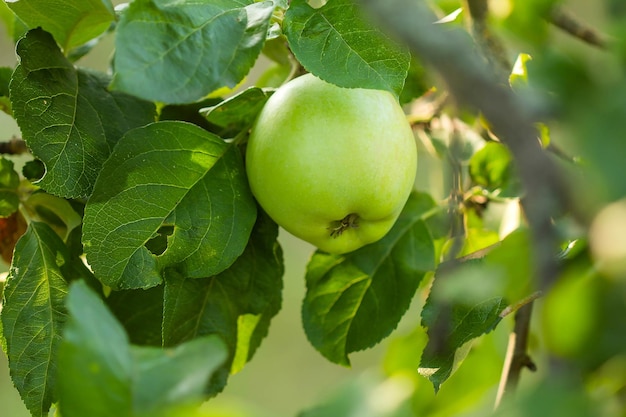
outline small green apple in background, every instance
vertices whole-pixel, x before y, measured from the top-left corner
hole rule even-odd
[[[281,87],[270,97],[253,126],[246,151],[246,166],[251,189],[259,203],[272,219],[287,231],[329,253],[346,253],[381,239],[392,227],[406,202],[414,184],[417,162],[416,146],[412,130],[400,105],[391,93],[379,90],[342,88],[324,81],[310,74],[306,74],[291,81]]]

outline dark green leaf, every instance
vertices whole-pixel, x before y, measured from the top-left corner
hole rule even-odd
[[[360,14],[360,10],[352,0],[332,0],[319,9],[312,8],[305,0],[293,0],[285,15],[283,28],[293,52],[302,65],[310,72],[322,79],[343,87],[387,90],[398,96],[402,90],[410,63],[410,54],[402,50],[372,25]]]
[[[70,261],[67,249],[57,234],[44,223],[31,222],[26,234],[18,241],[4,295],[3,311],[1,316],[12,378],[25,404],[34,416],[47,416],[47,412],[54,400],[55,382],[57,363],[57,349],[60,341],[62,328],[66,320],[66,311],[64,305],[67,288],[67,265]]]
[[[184,121],[195,124],[213,133],[219,133],[220,128],[209,123],[205,118],[200,115],[199,111],[204,108],[219,104],[223,100],[218,98],[208,98],[194,103],[178,105],[167,105],[163,107],[159,113],[159,120],[175,120]]]
[[[426,303],[422,311],[422,326],[426,327],[429,339],[428,343],[422,355],[419,372],[430,380],[436,391],[458,366],[468,352],[469,347],[468,342],[494,329],[501,320],[500,314],[507,305],[502,296],[506,285],[506,276],[501,269],[488,269],[483,259],[477,258],[462,262],[450,261],[439,266]]]
[[[113,291],[106,300],[107,305],[112,312],[125,329],[130,339],[131,343],[137,345],[162,346],[163,297],[164,295],[164,288],[162,285],[145,290],[131,290]]]
[[[112,87],[146,99],[168,103],[186,103],[195,101],[224,86],[232,88],[245,77],[255,62],[262,49],[271,15],[274,9],[273,3],[268,1],[256,3],[243,0],[219,0],[208,2],[185,0],[174,2],[167,0],[138,0],[131,3],[123,15],[117,29],[114,78]]]
[[[4,158],[0,157],[0,217],[7,217],[16,211],[19,206],[19,199],[17,191],[20,181],[19,176],[15,170],[13,162]]]
[[[214,106],[206,108],[200,110],[201,114],[211,123],[226,129],[225,135],[232,134],[236,134],[245,129],[248,129],[252,124],[272,92],[258,88],[252,87]]]
[[[116,18],[111,0],[64,0],[61,4],[57,1],[43,0],[18,0],[7,3],[12,10],[30,29],[40,27],[52,34],[66,54],[73,48],[83,44],[104,32]]]
[[[203,279],[187,279],[171,271],[166,280],[163,333],[165,346],[193,339],[202,335],[219,334],[226,343],[229,351],[229,359],[222,371],[223,375],[240,370],[252,357],[255,351],[267,333],[271,318],[280,310],[283,271],[282,250],[276,241],[278,227],[263,213],[258,219],[247,248],[239,259],[227,270],[216,276]],[[214,381],[211,392],[219,391],[223,386],[224,381]]]
[[[51,193],[65,197],[77,197],[89,195],[103,162],[117,141],[126,130],[154,121],[154,104],[144,102],[120,93],[107,92],[108,78],[102,74],[78,70],[61,54],[51,36],[39,28],[29,32],[18,44],[17,48],[21,64],[16,68],[10,87],[14,116],[30,149],[46,166],[46,174],[37,184]]]
[[[188,278],[199,278],[214,275],[229,267],[245,248],[256,216],[256,205],[248,187],[241,156],[236,147],[194,125],[182,122],[166,121],[151,124],[131,131],[121,139],[110,157],[105,163],[85,210],[83,236],[87,258],[96,275],[103,283],[116,289],[148,288],[162,283],[161,272],[166,267],[176,267]],[[153,254],[144,244],[157,236],[162,226],[174,228],[167,240],[167,249],[159,255]]]
[[[115,416],[126,417],[157,415],[168,415],[164,412],[171,406],[200,401],[203,397],[202,391],[211,375],[226,357],[224,345],[217,337],[199,338],[191,342],[166,350],[154,348],[131,346],[123,329],[107,309],[103,302],[83,282],[72,285],[66,302],[70,317],[64,332],[59,354],[58,392],[60,410],[64,417],[109,417],[114,409]]]
[[[421,280],[427,272],[435,268],[435,251],[432,239],[424,223],[424,215],[435,206],[429,195],[413,193],[394,227],[382,240],[345,255],[331,255],[316,251],[307,268],[307,292],[303,306],[303,318],[305,331],[311,343],[320,353],[333,362],[345,365],[349,365],[348,354],[373,346],[389,334],[396,326],[408,307]]]
[[[33,182],[39,181],[45,174],[45,165],[39,159],[34,159],[25,163],[22,169],[22,175],[27,179]]]

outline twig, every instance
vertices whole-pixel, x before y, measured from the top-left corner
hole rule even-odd
[[[503,318],[514,312],[516,312],[525,306],[533,302],[537,299],[543,295],[540,291],[537,291],[514,304],[508,306],[498,315]]]
[[[605,50],[608,46],[609,41],[607,36],[597,30],[582,22],[572,13],[566,10],[562,7],[555,7],[551,9],[547,19],[550,23],[576,38],[588,44]]]
[[[500,380],[498,391],[496,397],[495,407],[497,408],[500,404],[505,395],[509,395],[513,393],[519,381],[522,369],[527,368],[532,371],[536,371],[536,366],[527,353],[528,339],[533,302],[531,301],[518,309],[515,315],[515,323],[513,332],[509,336],[509,341],[504,365]]]
[[[12,139],[6,142],[0,142],[0,154],[7,154],[18,155],[23,154],[29,152],[29,151],[23,139],[14,137]]]

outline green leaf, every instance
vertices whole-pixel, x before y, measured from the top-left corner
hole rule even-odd
[[[202,279],[188,279],[170,270],[166,279],[163,330],[164,344],[169,345],[193,339],[202,335],[217,334],[225,341],[229,351],[229,358],[222,371],[223,375],[240,370],[243,365],[249,361],[267,333],[271,319],[281,308],[282,277],[284,272],[281,249],[276,240],[278,228],[263,212],[259,217],[247,247],[243,254],[229,269],[215,276]],[[224,380],[215,381],[211,391],[216,392],[223,388]]]
[[[1,316],[11,372],[11,377],[23,400],[33,416],[46,416],[51,405],[54,401],[55,381],[57,365],[57,350],[61,336],[61,330],[66,320],[66,311],[64,305],[67,288],[67,265],[69,261],[69,254],[63,242],[45,223],[31,222],[25,235],[18,241],[4,295],[4,302]]]
[[[83,44],[104,32],[115,19],[115,14],[111,0],[66,0],[62,1],[54,0],[14,0],[7,3],[15,14],[30,28],[40,27],[53,35],[56,41],[67,54],[73,48]]]
[[[0,19],[4,25],[6,29],[6,34],[8,35],[8,39],[10,39],[14,42],[17,42],[28,30],[27,25],[14,14],[5,1],[1,1],[0,4]]]
[[[106,299],[106,304],[126,331],[132,344],[139,345],[158,346],[162,346],[162,331],[164,286],[160,285],[146,290],[133,290],[113,291]]]
[[[402,90],[410,64],[410,54],[391,42],[388,38],[366,21],[352,0],[336,0],[330,1],[320,8],[314,9],[304,0],[293,0],[285,15],[283,29],[295,56],[307,70],[320,78],[343,87],[356,88],[366,88],[387,90],[398,96]]]
[[[201,401],[205,386],[211,375],[224,360],[226,355],[224,344],[216,337],[200,338],[170,349],[131,346],[123,329],[107,309],[102,301],[83,282],[72,285],[67,300],[67,306],[70,316],[64,332],[59,354],[58,392],[60,410],[64,417],[109,417],[114,409],[115,415],[122,417],[165,415],[168,408]]]
[[[502,144],[495,142],[488,142],[484,147],[474,154],[470,160],[469,169],[470,175],[473,181],[501,197],[511,197],[518,196],[521,192],[521,184],[517,176],[514,168],[512,156],[507,148]]]
[[[208,122],[221,127],[227,131],[223,135],[236,134],[243,130],[250,128],[260,111],[271,94],[271,92],[260,88],[251,87],[232,97],[214,106],[206,108],[200,110],[200,113],[206,118]]]
[[[443,263],[439,266],[427,301],[422,311],[422,326],[427,328],[429,340],[421,359],[419,372],[430,380],[437,392],[441,385],[458,367],[471,348],[468,342],[494,329],[501,320],[500,314],[507,305],[502,295],[506,284],[506,277],[501,270],[489,269],[485,267],[483,259],[469,259],[460,264],[457,260]]]
[[[332,255],[317,251],[307,266],[307,291],[302,310],[305,331],[312,345],[330,361],[349,366],[348,354],[374,345],[392,332],[407,309],[422,278],[435,267],[435,251],[432,239],[424,222],[425,214],[435,206],[431,197],[425,194],[413,193],[409,199],[396,224],[384,238],[377,242],[345,255]]]
[[[2,157],[0,157],[0,217],[6,217],[12,214],[18,209],[20,201],[17,191],[20,181],[19,176],[15,170],[13,162]]]
[[[517,58],[514,64],[513,70],[509,76],[509,82],[513,88],[518,87],[524,86],[528,84],[528,75],[527,62],[533,58],[528,54],[524,53],[520,53]]]
[[[37,221],[45,222],[65,241],[71,232],[81,224],[82,220],[81,216],[75,211],[67,200],[44,192],[38,191],[29,195],[27,199],[23,202],[23,206],[31,219]]]
[[[168,103],[186,103],[195,101],[222,87],[234,87],[245,77],[254,64],[262,49],[274,5],[268,1],[256,3],[243,0],[219,0],[208,2],[200,2],[193,0],[138,0],[132,2],[121,18],[117,31],[113,87],[146,99]]]
[[[10,86],[14,116],[32,153],[46,165],[46,174],[37,184],[50,193],[68,198],[89,196],[102,164],[119,138],[126,130],[154,121],[155,106],[120,93],[106,91],[109,80],[105,75],[76,69],[60,52],[51,36],[40,29],[31,30],[18,44],[17,51],[20,57],[20,65],[16,68]]]
[[[256,217],[256,205],[248,187],[241,156],[237,147],[192,124],[172,121],[162,121],[132,130],[121,139],[104,165],[85,209],[83,237],[87,258],[97,277],[105,284],[115,289],[149,288],[162,282],[161,271],[167,267],[176,267],[188,278],[200,278],[214,275],[229,267],[244,250]],[[145,244],[152,239],[158,238],[160,233],[167,235],[167,249],[161,253],[152,253]]]
[[[201,109],[219,104],[223,100],[219,98],[206,98],[206,99],[193,103],[178,105],[166,105],[160,109],[158,120],[176,120],[189,122],[197,125],[211,132],[216,133],[220,131],[219,127],[211,125],[199,112]]]

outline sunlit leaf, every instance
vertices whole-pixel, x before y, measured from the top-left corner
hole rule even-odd
[[[47,411],[55,400],[55,393],[57,361],[57,349],[60,342],[62,329],[66,319],[66,312],[64,304],[68,286],[68,275],[69,253],[60,237],[44,223],[32,222],[26,233],[18,242],[4,293],[4,303],[1,317],[13,382],[20,393],[25,404],[34,416],[47,416]]]
[[[215,275],[227,268],[241,255],[249,238],[256,215],[256,206],[248,187],[239,150],[234,146],[194,125],[181,122],[165,121],[151,124],[131,131],[122,138],[105,164],[85,209],[83,240],[88,260],[96,275],[103,283],[117,289],[148,288],[162,283],[161,270],[174,266],[192,279]],[[152,253],[147,242],[160,238],[167,241],[167,250]]]
[[[40,0],[13,0],[7,2],[12,11],[31,29],[39,27],[53,35],[56,41],[67,54],[73,48],[83,44],[104,32],[115,19],[115,14],[111,0],[64,0],[61,5],[58,1]]]
[[[14,163],[8,159],[0,157],[0,218],[9,216],[17,210],[19,205],[18,187],[20,182],[19,176],[14,169]]]

